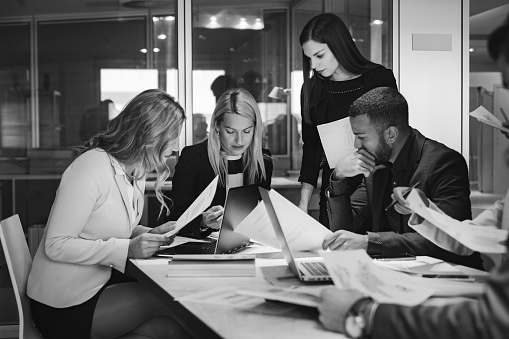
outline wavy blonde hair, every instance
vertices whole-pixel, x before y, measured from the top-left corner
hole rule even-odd
[[[242,155],[243,163],[243,170],[248,172],[248,184],[252,184],[256,183],[257,178],[265,179],[266,175],[264,163],[264,157],[266,157],[262,152],[262,147],[263,125],[260,112],[256,101],[248,91],[242,88],[232,88],[222,94],[217,103],[211,118],[211,130],[208,141],[208,157],[215,174],[219,176],[219,182],[226,187],[226,177],[228,172],[227,165],[227,153],[221,149],[221,143],[219,135],[213,131],[224,121],[224,114],[237,114],[254,122],[254,133],[252,141],[250,145]]]
[[[160,216],[166,208],[166,215],[169,215],[169,209],[164,199],[162,188],[163,182],[170,176],[170,170],[166,162],[167,158],[171,153],[170,147],[178,139],[185,116],[184,111],[171,95],[159,89],[149,89],[139,94],[126,105],[119,115],[109,122],[106,130],[98,133],[90,138],[83,146],[75,148],[79,155],[93,148],[101,148],[120,162],[123,166],[134,166],[134,172],[132,176],[128,174],[132,179],[139,180],[143,178],[152,171],[156,170],[155,191],[156,196],[161,205]]]

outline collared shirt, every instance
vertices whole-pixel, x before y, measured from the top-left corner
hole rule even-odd
[[[129,212],[130,219],[132,223],[136,220],[140,213],[143,213],[143,203],[145,184],[145,179],[135,180],[131,183],[125,172],[124,167],[112,156],[108,154],[111,160],[116,175],[123,176],[124,181],[126,184],[126,188],[129,201],[130,202],[129,207],[130,207]]]
[[[412,128],[410,135],[401,150],[393,164],[387,162],[386,166],[389,171],[383,195],[383,201],[382,206],[384,209],[392,202],[391,195],[395,187],[404,186],[408,186],[409,182],[405,182],[410,156],[410,154],[415,137],[415,132]],[[403,227],[402,216],[393,208],[391,208],[387,211],[383,210],[381,214],[380,227],[380,231],[388,231],[401,232]],[[368,236],[368,243],[367,254],[382,254],[382,241],[380,235],[374,232],[367,232]]]

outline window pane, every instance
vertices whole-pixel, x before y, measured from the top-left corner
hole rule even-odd
[[[265,126],[264,147],[269,148],[274,155],[288,155],[288,130],[286,98],[282,100],[269,99],[268,95],[275,85],[287,87],[288,48],[287,9],[268,8],[263,5],[254,6],[250,1],[250,6],[236,7],[221,6],[216,1],[216,6],[198,6],[194,9],[193,34],[193,109],[194,143],[205,139],[210,128],[209,123],[216,101],[225,90],[231,87],[239,86],[248,90],[258,103]]]
[[[151,84],[132,80],[137,79],[129,70],[146,68],[146,52],[141,51],[146,47],[146,17],[127,17],[122,18],[63,21],[49,21],[39,22],[37,26],[38,31],[39,123],[39,148],[44,149],[62,149],[82,143],[95,133],[105,128],[110,118],[116,115],[126,102],[146,86],[157,86],[157,80]],[[41,161],[36,162],[38,166],[31,166],[31,173],[60,172],[67,166],[67,161],[53,162],[46,158],[47,165]],[[111,105],[107,100],[113,100]]]
[[[0,157],[0,173],[27,173],[28,165],[26,161],[14,158],[26,156],[26,150],[31,144],[31,112],[30,59],[30,23],[12,23],[8,24],[0,24],[0,39],[6,48],[0,49]]]

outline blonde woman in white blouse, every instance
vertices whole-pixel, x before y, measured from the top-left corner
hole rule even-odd
[[[174,240],[163,235],[174,226],[166,224],[152,229],[138,224],[143,210],[145,178],[148,173],[156,171],[155,193],[161,205],[161,212],[168,209],[161,192],[162,182],[171,174],[165,160],[177,146],[178,138],[185,115],[183,109],[170,95],[160,90],[147,90],[136,96],[108,126],[106,131],[99,132],[82,147],[76,148],[79,155],[63,174],[47,224],[46,230],[34,259],[28,282],[27,293],[31,301],[31,311],[36,326],[43,336],[49,338],[116,338],[122,336],[136,335],[154,338],[175,338],[185,336],[178,324],[171,317],[157,299],[139,283],[123,275],[127,258],[147,258],[154,254],[162,244],[170,243]]]

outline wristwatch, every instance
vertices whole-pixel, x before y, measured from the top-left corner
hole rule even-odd
[[[345,332],[347,336],[354,339],[367,338],[368,334],[368,320],[365,311],[373,305],[373,299],[369,297],[365,297],[358,300],[352,305],[345,318],[344,322],[344,326]]]

